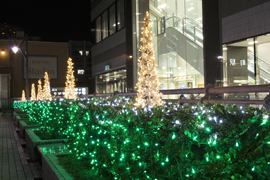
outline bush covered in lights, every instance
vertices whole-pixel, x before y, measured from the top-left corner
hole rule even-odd
[[[133,101],[128,98],[111,97],[102,99],[57,100],[33,102],[31,101],[14,104],[23,108],[29,114],[30,120],[37,122],[51,131],[68,138],[68,148],[79,161],[88,162],[89,173],[95,174],[100,179],[216,179],[267,179],[270,175],[270,132],[269,111],[251,107],[243,110],[231,105],[210,104],[199,104],[195,106],[180,106],[180,104],[168,103],[161,107],[134,108]]]

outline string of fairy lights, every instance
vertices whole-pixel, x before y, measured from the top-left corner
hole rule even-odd
[[[142,46],[140,48],[141,55],[138,60],[139,73],[138,83],[136,84],[137,92],[136,106],[140,106],[144,107],[148,105],[153,106],[159,106],[163,104],[161,97],[162,94],[158,91],[159,83],[157,75],[157,71],[155,62],[153,46],[152,41],[152,37],[151,30],[152,24],[150,20],[150,17],[148,12],[146,12],[146,15],[144,19],[144,26],[142,29],[142,38],[139,40],[142,42]]]
[[[22,96],[21,101],[26,101],[25,92],[26,91],[22,90]]]
[[[214,106],[201,105],[188,107],[173,103],[165,103],[162,108],[155,107],[151,108],[134,108],[132,99],[126,97],[95,99],[80,99],[72,100],[62,99],[41,101],[26,103],[23,109],[27,110],[30,117],[47,126],[48,130],[68,138],[68,147],[73,154],[79,159],[90,159],[91,169],[99,172],[106,168],[112,171],[116,179],[123,178],[125,173],[132,177],[142,179],[163,179],[178,168],[182,168],[183,176],[191,178],[197,177],[204,172],[204,167],[210,164],[215,165],[222,162],[229,166],[235,163],[237,158],[246,147],[255,143],[260,143],[256,140],[263,137],[259,131],[247,143],[245,136],[252,134],[254,130],[251,126],[259,126],[262,130],[269,128],[269,112],[257,109],[250,109],[245,111],[235,108],[228,108],[224,106],[219,109]],[[246,171],[255,177],[257,168],[267,168],[268,161],[257,162],[258,155],[263,156],[259,153],[254,156],[255,161],[248,161],[249,164],[245,164]],[[125,164],[125,168],[124,172],[114,168],[114,164],[121,164]],[[270,144],[270,138],[269,135],[262,140],[264,145]],[[234,130],[239,131],[241,126],[246,126],[242,131],[242,138],[239,137],[240,132],[234,132]],[[200,164],[193,164],[187,162],[195,162],[200,159]],[[195,146],[201,151],[199,152],[193,151]],[[231,157],[231,152],[235,152],[233,160]],[[182,157],[176,162],[175,158],[176,156]],[[156,171],[152,172],[150,167],[155,167]],[[240,117],[243,121],[236,123]],[[269,148],[264,150],[269,153]],[[227,115],[221,116],[222,112]],[[228,131],[231,136],[227,137]],[[248,159],[252,154],[248,154]],[[177,168],[172,170],[172,166]],[[140,172],[136,176],[136,171]],[[43,112],[38,115],[37,112]],[[250,130],[246,129],[250,126]]]
[[[31,96],[30,100],[33,101],[37,101],[35,100],[41,101],[46,100],[50,100],[52,99],[50,85],[50,81],[49,76],[47,72],[45,72],[44,75],[44,84],[42,89],[42,82],[40,78],[38,81],[38,85],[37,94],[36,96],[35,84],[33,83],[31,87]],[[74,99],[76,98],[75,89],[75,80],[73,68],[74,63],[72,63],[72,59],[70,57],[67,62],[68,63],[67,70],[65,93],[65,98],[68,99]],[[24,90],[22,90],[22,101],[26,101],[25,94]]]
[[[73,63],[71,58],[69,58],[68,61],[67,71],[66,80],[65,94],[65,98],[68,99],[74,99],[76,98],[75,89],[75,80],[73,68],[74,63]]]

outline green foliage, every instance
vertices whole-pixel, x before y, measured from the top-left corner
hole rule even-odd
[[[168,103],[161,107],[134,108],[131,98],[109,97],[101,99],[97,98],[70,100],[57,100],[37,102],[26,101],[23,108],[28,114],[31,120],[39,123],[49,131],[68,138],[68,146],[73,155],[79,162],[86,164],[90,172],[101,179],[188,179],[242,179],[267,179],[270,175],[270,132],[269,111],[251,107],[240,111],[236,106],[219,104],[198,104],[194,106],[182,106],[178,103]]]

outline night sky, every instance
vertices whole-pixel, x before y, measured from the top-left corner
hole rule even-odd
[[[24,27],[25,32],[29,34],[29,36],[40,36],[42,41],[65,42],[69,40],[90,40],[90,22],[91,24],[90,12],[91,8],[90,7],[91,1],[89,0],[65,1],[61,0],[47,1],[38,0],[16,1],[1,1],[0,19],[0,23],[4,23],[16,25]]]

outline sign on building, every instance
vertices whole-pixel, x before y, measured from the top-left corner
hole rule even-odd
[[[49,76],[50,79],[57,79],[58,77],[58,68],[57,70],[58,64],[58,57],[56,56],[29,56],[28,59],[28,78],[31,79],[43,79],[44,77],[44,73],[47,72]],[[26,77],[26,63],[24,59],[24,70],[23,68],[24,80]]]

